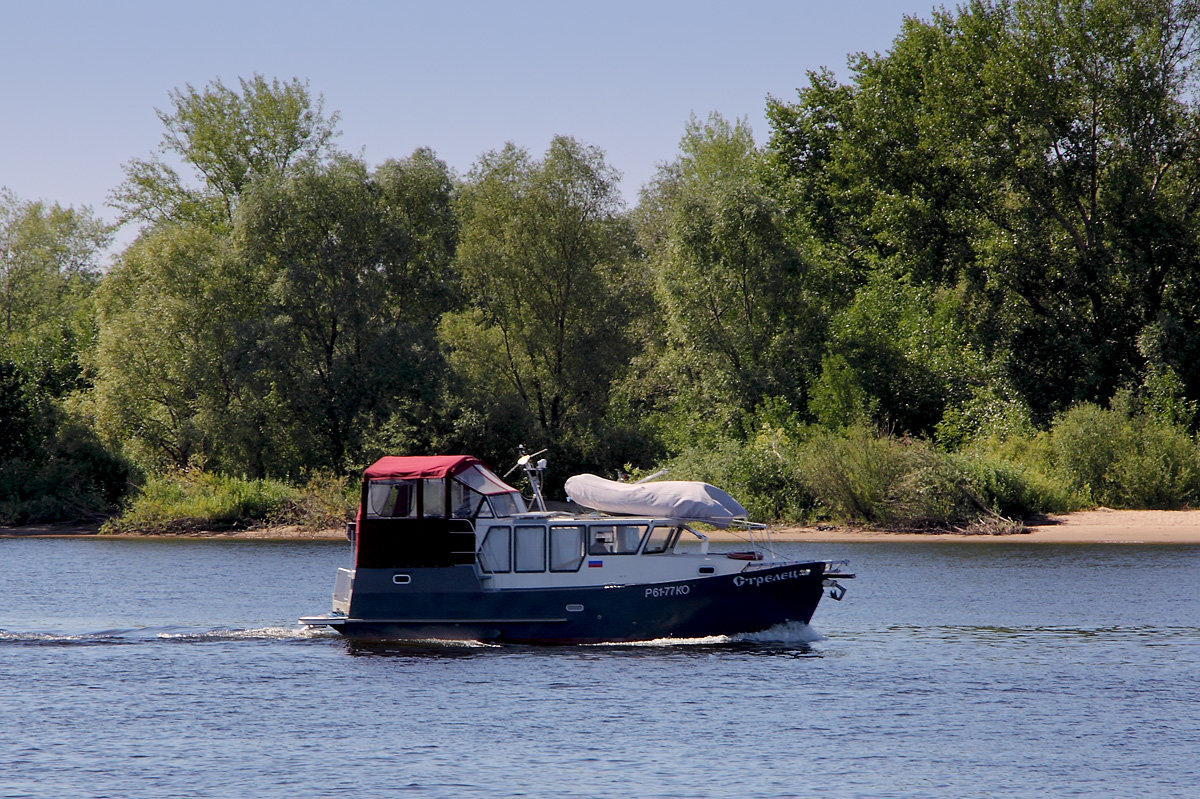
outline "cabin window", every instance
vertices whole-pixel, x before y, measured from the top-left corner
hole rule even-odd
[[[457,480],[451,480],[451,487],[450,505],[453,517],[471,519],[475,517],[482,507],[486,505],[482,495],[472,490]]]
[[[375,480],[368,483],[367,516],[381,518],[395,517],[416,518],[416,491],[417,481]]]
[[[550,570],[560,572],[577,571],[581,566],[584,556],[584,528],[580,526],[555,526],[550,527]]]
[[[490,573],[505,573],[511,571],[511,527],[492,527],[487,534],[479,552],[479,561],[482,571]]]
[[[632,554],[636,553],[646,530],[646,525],[594,525],[589,528],[589,537],[588,552],[593,555],[604,554]]]
[[[666,526],[656,526],[651,529],[644,550],[644,554],[656,554],[665,552],[671,547],[678,536],[678,532],[679,528],[674,528]]]
[[[515,542],[515,572],[541,572],[546,570],[546,528],[542,526],[519,526],[514,528]]]
[[[524,501],[519,499],[520,495],[515,492],[507,492],[500,494],[493,494],[488,497],[492,511],[496,517],[507,517],[525,512]]]
[[[617,543],[617,554],[635,554],[639,547],[647,529],[647,525],[616,525]]]
[[[446,518],[446,492],[445,480],[440,478],[428,478],[423,481],[423,504],[422,513],[425,518]]]

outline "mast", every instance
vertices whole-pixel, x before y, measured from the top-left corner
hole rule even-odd
[[[522,468],[525,472],[533,491],[536,505],[541,512],[546,512],[547,509],[541,488],[541,476],[547,466],[547,459],[542,459],[533,464],[532,459],[548,450],[546,449],[530,454],[526,454],[524,445],[519,445],[520,456],[516,464],[503,476],[507,478],[516,468]]]

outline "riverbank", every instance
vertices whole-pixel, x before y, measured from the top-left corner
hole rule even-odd
[[[1085,544],[1200,544],[1200,510],[1168,511],[1098,509],[1050,517],[1027,526],[1025,532],[1004,535],[896,532],[830,525],[812,527],[780,526],[771,529],[775,541],[829,543],[871,541],[907,542],[935,542]],[[124,538],[196,538],[254,540],[346,540],[343,528],[313,531],[290,527],[273,527],[249,530],[186,533],[157,536],[118,536]],[[98,535],[99,525],[47,525],[0,527],[0,537],[49,537]],[[726,531],[714,531],[706,535],[716,543],[745,540],[745,534]]]
[[[846,527],[781,527],[774,531],[774,540],[832,543],[862,541],[915,542],[1031,543],[1042,544],[1200,544],[1200,510],[1169,511],[1149,510],[1114,510],[1102,508],[1049,517],[1027,525],[1024,532],[1001,535],[950,533],[921,533],[880,531]]]
[[[34,537],[39,538],[84,537],[94,536],[99,539],[219,539],[288,541],[337,540],[346,540],[345,528],[334,528],[314,531],[291,526],[281,526],[251,529],[216,531],[198,531],[182,533],[99,535],[100,523],[90,524],[41,524],[12,527],[0,526],[0,538]]]

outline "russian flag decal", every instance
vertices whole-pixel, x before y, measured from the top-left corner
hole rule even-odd
[[[588,560],[588,568],[595,568],[603,566],[603,560]]]

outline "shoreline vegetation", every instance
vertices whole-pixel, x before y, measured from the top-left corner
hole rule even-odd
[[[703,480],[726,489],[749,509],[751,520],[771,523],[784,535],[820,541],[814,534],[835,530],[866,534],[1000,538],[1027,533],[1027,527],[1061,529],[1064,521],[1096,507],[1144,513],[1140,519],[1176,519],[1200,499],[1200,445],[1185,428],[1140,409],[1080,405],[1060,417],[1048,431],[1002,439],[986,439],[951,453],[923,440],[858,426],[835,431],[793,420],[764,422],[752,441],[727,440],[719,447],[696,445],[660,463],[673,479]],[[72,518],[0,518],[0,529],[37,530],[59,523],[108,535],[220,535],[260,538],[338,537],[358,504],[360,485],[349,475],[317,470],[297,481],[231,475],[192,467],[147,474],[130,484],[116,513],[93,512]],[[626,464],[621,477],[636,480],[643,472]],[[554,486],[548,497],[562,500],[561,486]]]
[[[911,532],[846,525],[773,525],[769,528],[773,542],[849,543],[868,542],[906,542],[1061,544],[1165,544],[1200,545],[1200,510],[1116,510],[1101,508],[1041,518],[1025,525],[1020,533],[986,534],[952,531]],[[101,524],[39,524],[0,528],[0,538],[41,538],[92,537],[99,539],[135,539],[301,541],[327,541],[346,540],[343,528],[306,529],[293,525],[277,525],[235,530],[196,530],[185,532],[100,534]],[[704,533],[716,545],[746,540],[745,532],[715,530]]]
[[[558,135],[540,155],[512,141],[484,153],[461,175],[427,146],[371,164],[337,143],[339,117],[302,81],[255,76],[170,91],[159,150],[126,163],[109,203],[139,234],[105,263],[115,230],[88,210],[22,199],[0,186],[0,525],[103,520],[102,534],[186,534],[209,529],[339,529],[356,503],[355,475],[382,454],[468,453],[502,473],[521,445],[549,459],[545,496],[563,500],[562,477],[583,473],[635,479],[658,471],[723,487],[758,521],[851,529],[959,531],[1004,541],[1030,520],[1096,508],[1169,510],[1200,507],[1200,108],[1200,5],[983,0],[904,22],[888,52],[852,57],[846,83],[827,70],[812,72],[793,98],[767,98],[767,140],[717,112],[685,122],[679,143],[630,207],[602,147]]]

